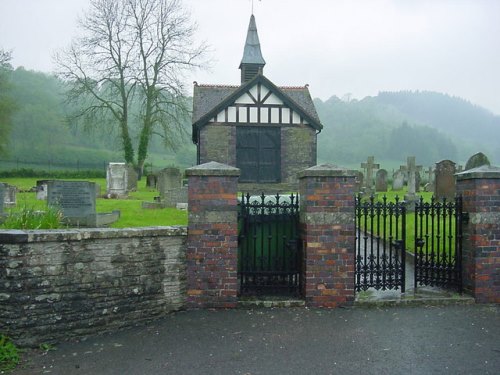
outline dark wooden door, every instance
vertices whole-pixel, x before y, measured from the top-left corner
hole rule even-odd
[[[237,138],[236,147],[237,158],[236,159],[237,167],[241,169],[240,182],[256,182],[267,183],[280,182],[281,173],[280,162],[281,139],[280,134],[280,128],[252,127],[238,127],[236,137]]]

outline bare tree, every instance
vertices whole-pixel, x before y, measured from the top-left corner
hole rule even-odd
[[[72,118],[83,120],[85,124],[95,126],[99,123],[118,125],[126,162],[135,164],[142,175],[151,137],[155,134],[162,136],[166,146],[174,147],[179,137],[185,131],[182,124],[188,111],[184,97],[183,74],[188,70],[198,66],[205,51],[205,45],[195,45],[193,39],[195,28],[180,0],[91,0],[91,9],[80,23],[83,36],[75,40],[72,46],[56,58],[62,78],[70,84],[67,100],[81,107]],[[134,149],[131,133],[131,121],[133,108],[139,108],[134,114],[140,125],[136,153]]]
[[[8,94],[8,90],[10,86],[9,77],[12,67],[10,63],[12,56],[11,52],[0,49],[0,155],[7,153],[7,147],[11,126],[10,122],[11,118],[16,106]]]

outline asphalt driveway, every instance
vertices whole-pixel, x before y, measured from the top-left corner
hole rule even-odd
[[[191,311],[175,313],[146,326],[130,328],[111,334],[91,337],[79,342],[68,342],[57,345],[56,350],[43,354],[39,352],[26,353],[27,360],[14,374],[204,374],[468,374],[500,374],[500,330],[499,307],[488,305],[417,307],[357,308],[326,310],[300,308],[200,311]]]

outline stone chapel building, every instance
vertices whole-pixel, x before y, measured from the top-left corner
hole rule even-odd
[[[197,147],[197,164],[215,161],[240,168],[240,189],[245,191],[250,190],[284,191],[298,187],[297,172],[316,165],[317,155],[317,134],[321,131],[322,126],[307,86],[299,87],[279,87],[272,83],[263,73],[265,61],[262,55],[254,15],[251,15],[243,56],[239,68],[241,72],[241,86],[221,85],[208,85],[194,84],[192,138]]]

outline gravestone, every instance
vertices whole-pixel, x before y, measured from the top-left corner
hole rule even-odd
[[[107,170],[106,178],[107,186],[107,193],[108,197],[123,197],[127,196],[128,181],[128,171],[126,163],[109,163]]]
[[[403,189],[404,183],[405,175],[404,171],[400,170],[397,170],[393,175],[393,182],[392,189],[393,191],[397,191]]]
[[[376,179],[375,188],[377,192],[387,192],[387,180],[388,174],[387,170],[383,169],[381,169],[376,172]]]
[[[365,170],[364,186],[364,190],[365,194],[371,194],[374,192],[373,185],[374,180],[373,176],[373,172],[375,169],[379,169],[380,165],[375,163],[374,162],[374,156],[369,156],[366,163],[361,163],[361,167]]]
[[[4,184],[0,183],[0,223],[2,220],[2,218],[4,214],[3,212],[4,210],[4,197],[5,189]]]
[[[414,156],[408,156],[407,159],[407,166],[401,166],[401,168],[407,172],[408,176],[408,189],[407,193],[404,198],[407,203],[407,207],[408,211],[414,211],[415,206],[415,202],[418,200],[418,196],[416,195],[417,187],[417,173],[422,170],[422,166],[417,166],[416,161]]]
[[[427,182],[424,189],[427,192],[434,192],[435,189],[434,184],[434,170],[432,166],[430,166],[426,171],[425,169],[425,174],[427,174]]]
[[[436,162],[435,175],[435,185],[434,196],[439,199],[445,198],[448,200],[454,199],[456,190],[456,183],[454,174],[456,173],[455,163],[450,160],[443,160],[437,163]]]
[[[37,180],[36,183],[36,199],[39,200],[47,200],[47,194],[48,184],[50,180]]]
[[[419,171],[416,171],[415,174],[415,192],[419,192],[420,191],[421,181],[421,176]]]
[[[363,185],[364,176],[362,172],[361,171],[357,171],[357,172],[355,180],[355,191],[357,192],[361,192]]]
[[[132,165],[128,165],[127,168],[127,190],[128,192],[133,191],[137,191],[138,183],[138,175],[135,169]]]
[[[165,198],[167,191],[175,189],[182,187],[182,175],[179,169],[173,167],[169,167],[161,170],[158,174],[157,187],[162,198]]]
[[[491,165],[489,160],[486,155],[481,152],[478,152],[470,157],[467,162],[465,166],[465,170],[467,170],[479,167],[485,165],[489,166]]]
[[[17,187],[10,185],[6,183],[0,183],[3,187],[4,191],[3,196],[3,203],[4,207],[15,207],[17,202]]]
[[[63,215],[63,219],[67,224],[75,226],[98,227],[107,225],[116,221],[120,215],[120,211],[113,211],[112,213],[96,214],[96,184],[92,182],[80,181],[67,181],[56,180],[48,182],[47,197],[48,206],[58,208]]]
[[[156,188],[157,186],[157,176],[154,174],[148,174],[146,178],[146,186],[150,188]]]

